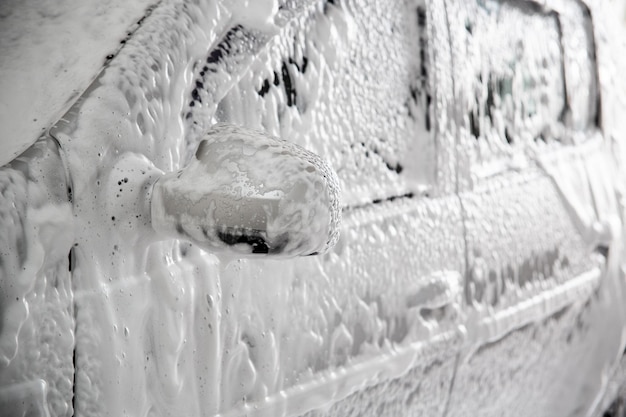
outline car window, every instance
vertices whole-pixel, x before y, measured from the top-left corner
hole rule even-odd
[[[569,2],[559,7],[527,1],[503,0],[478,0],[469,2],[453,1],[451,9],[458,27],[451,28],[456,45],[462,52],[456,60],[456,74],[460,74],[456,88],[461,99],[462,123],[468,133],[472,165],[488,164],[502,157],[507,157],[529,145],[554,146],[572,143],[577,131],[584,131],[597,125],[597,95],[593,36],[588,11],[578,3]]]
[[[465,26],[468,36],[468,53],[472,66],[473,99],[470,103],[468,117],[472,135],[477,139],[496,137],[510,144],[520,140],[521,136],[528,134],[535,138],[545,134],[545,130],[562,122],[566,106],[564,72],[558,20],[554,13],[542,13],[522,2],[508,2],[493,0],[475,2],[466,6],[474,9],[468,16]]]
[[[303,146],[328,159],[339,175],[344,197],[344,205],[353,206],[404,195],[432,184],[435,176],[435,152],[428,64],[427,20],[424,8],[415,6],[414,2],[369,2],[362,7],[354,7],[348,2],[333,2],[329,1],[309,11],[285,27],[254,60],[246,73],[217,106],[215,121],[234,123],[262,129]]]
[[[562,34],[568,102],[571,118],[569,127],[574,130],[581,131],[593,129],[599,126],[599,118],[600,112],[595,50],[595,44],[591,16],[588,8],[580,2],[572,2],[571,6],[559,12]]]

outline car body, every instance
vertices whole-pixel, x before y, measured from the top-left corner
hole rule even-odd
[[[609,44],[596,21],[605,9],[596,2],[514,0],[363,2],[302,0],[279,2],[162,2],[155,6],[67,113],[34,145],[0,170],[2,222],[2,309],[0,405],[14,413],[63,416],[179,415],[332,416],[383,415],[592,415],[603,412],[617,396],[623,381],[620,365],[626,339],[621,142],[613,127]],[[245,257],[238,253],[215,254],[189,242],[188,236],[158,234],[149,205],[153,184],[166,173],[184,173],[206,133],[217,123],[258,129],[319,154],[336,171],[342,194],[342,232],[334,248],[323,254],[295,258]]]

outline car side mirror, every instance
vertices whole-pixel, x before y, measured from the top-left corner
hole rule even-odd
[[[252,256],[260,254],[283,256],[311,255],[325,252],[335,244],[338,238],[341,210],[339,204],[339,188],[336,174],[319,156],[292,143],[272,137],[264,133],[236,126],[220,124],[207,132],[190,163],[180,171],[167,174],[158,179],[154,185],[151,200],[151,226],[161,234],[190,241],[210,251],[235,253],[239,256]]]

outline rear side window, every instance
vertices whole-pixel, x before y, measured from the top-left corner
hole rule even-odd
[[[542,11],[527,2],[509,2],[492,0],[472,3],[465,24],[468,42],[468,51],[472,66],[472,97],[467,116],[471,134],[476,138],[499,139],[511,144],[525,137],[537,138],[551,135],[563,121],[567,109],[564,63],[558,17],[556,13]]]
[[[449,8],[454,24],[451,30],[455,47],[462,49],[455,63],[457,93],[462,103],[462,123],[472,144],[470,152],[474,164],[489,163],[529,144],[569,144],[576,138],[586,138],[585,132],[598,126],[599,107],[594,42],[590,15],[585,6],[576,1],[552,2],[539,2],[520,0],[451,0]]]
[[[581,131],[593,129],[599,126],[600,107],[599,94],[597,83],[597,72],[594,37],[591,16],[588,8],[578,1],[569,3],[569,7],[562,9],[559,14],[562,31],[562,37],[565,65],[567,93],[570,115],[570,127],[576,131]]]

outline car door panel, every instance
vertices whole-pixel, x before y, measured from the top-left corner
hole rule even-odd
[[[459,171],[464,173],[460,193],[465,221],[469,271],[466,280],[468,347],[457,369],[450,402],[451,415],[502,415],[513,407],[516,415],[587,415],[615,363],[614,358],[621,350],[619,318],[624,312],[608,293],[623,294],[614,252],[620,253],[620,240],[611,238],[611,218],[621,217],[614,191],[606,190],[615,182],[601,172],[613,163],[598,124],[599,107],[597,98],[593,32],[587,7],[579,2],[541,4],[521,1],[447,2],[453,48],[458,54],[455,64],[459,140],[466,153],[459,156]],[[607,327],[598,324],[603,314],[607,316]],[[515,24],[523,24],[524,30],[510,30]],[[604,214],[597,210],[597,206],[610,207]]]
[[[8,415],[71,415],[74,378],[74,333],[75,325],[70,253],[73,242],[73,217],[68,194],[71,190],[57,143],[45,135],[20,156],[0,169],[0,292],[0,316],[1,320],[0,347],[0,410]]]
[[[283,406],[286,415],[298,415],[307,411],[329,407],[327,412],[315,412],[311,415],[340,415],[352,407],[356,414],[371,402],[376,403],[382,415],[391,415],[403,406],[433,415],[443,414],[457,353],[466,337],[458,324],[458,305],[461,297],[460,288],[438,306],[416,301],[427,286],[429,276],[441,277],[441,270],[462,268],[462,244],[458,201],[408,201],[383,204],[346,214],[342,237],[336,251],[320,259],[281,262],[241,261],[241,270],[220,276],[222,291],[233,281],[243,283],[229,308],[225,303],[222,308],[232,313],[220,323],[228,331],[246,333],[241,324],[241,316],[258,315],[264,328],[253,330],[274,334],[279,361],[274,368],[282,377],[277,379],[284,392],[271,395],[272,400],[257,402],[260,415],[275,415]],[[267,295],[243,304],[240,299],[246,293],[258,294],[257,285],[266,289]],[[230,414],[238,415],[247,409],[235,401]],[[392,261],[390,254],[403,257],[411,261],[400,263]],[[261,317],[277,315],[289,317],[274,322]],[[251,283],[244,272],[252,273],[259,283]],[[458,283],[461,276],[457,272],[447,275]],[[271,297],[271,310],[264,303],[264,297]],[[273,281],[277,287],[276,292],[267,291]],[[397,386],[392,395],[384,387]],[[454,265],[444,253],[459,260]],[[413,230],[413,234],[401,234],[400,230]],[[222,378],[228,378],[230,373],[225,370]],[[264,368],[263,363],[255,363],[255,367]],[[423,371],[422,378],[411,380]],[[224,345],[225,352],[233,349]],[[268,387],[268,393],[276,390]]]
[[[569,415],[566,411],[573,401],[562,401],[558,394],[561,385],[554,382],[575,366],[572,356],[581,355],[583,341],[594,339],[591,331],[582,325],[590,314],[589,304],[600,285],[605,259],[601,254],[593,255],[572,220],[552,180],[540,171],[533,176],[526,173],[518,183],[508,177],[487,192],[476,191],[462,197],[467,216],[469,263],[466,287],[468,341],[471,345],[457,371],[450,406],[453,415],[465,415],[480,411],[481,415],[500,415],[504,408],[514,407],[519,415]],[[498,399],[492,398],[497,386]]]
[[[549,162],[551,168],[526,183],[535,190],[526,189],[524,199],[529,205],[521,204],[521,213],[528,212],[527,223],[517,237],[507,236],[507,241],[522,245],[525,234],[543,244],[557,244],[558,251],[544,249],[544,259],[537,256],[534,261],[519,259],[517,276],[510,267],[504,267],[510,248],[493,248],[485,252],[485,241],[477,238],[472,244],[489,258],[485,263],[475,255],[471,257],[468,284],[475,280],[497,289],[500,282],[500,299],[491,298],[492,306],[485,307],[473,300],[475,311],[469,313],[468,340],[474,345],[464,355],[456,374],[450,405],[453,415],[464,415],[478,411],[487,415],[499,415],[509,407],[514,407],[520,415],[586,415],[592,411],[608,377],[613,374],[622,345],[624,308],[618,300],[623,292],[623,274],[618,267],[622,244],[617,240],[605,239],[603,233],[596,234],[590,231],[611,216],[597,216],[591,193],[585,192],[596,169],[594,165],[584,165],[601,157],[605,165],[610,159],[600,143],[584,146],[582,151],[552,156]],[[493,216],[468,220],[477,229],[484,229],[496,239],[505,228],[492,220],[509,216]],[[536,210],[554,215],[547,232],[532,213]],[[563,180],[572,182],[569,188],[580,188],[577,200],[567,196],[560,184]],[[507,275],[519,281],[513,301],[505,295],[512,286],[506,282]],[[526,187],[518,186],[501,190],[497,203],[502,204],[504,194],[515,194]],[[480,209],[488,216],[496,202],[487,200],[487,204]],[[613,180],[603,175],[596,183],[607,184]],[[578,183],[573,173],[581,170],[584,178]],[[495,401],[491,394],[496,387],[502,397]],[[537,193],[535,188],[543,183],[545,192]],[[615,195],[610,191],[603,198],[610,201]],[[578,213],[590,213],[591,220],[586,220]],[[481,235],[468,227],[468,236]],[[490,273],[475,270],[477,264]],[[619,216],[619,211],[613,211],[612,216]],[[515,254],[524,252],[516,247]],[[603,245],[609,252],[598,249]],[[565,234],[560,237],[559,226]],[[538,201],[528,197],[537,195]],[[477,202],[480,195],[472,197]]]
[[[351,404],[358,410],[369,397],[360,391],[377,392],[381,412],[390,416],[403,404],[435,415],[444,413],[458,351],[465,336],[458,317],[465,258],[461,204],[455,194],[455,166],[449,115],[451,91],[447,31],[441,6],[419,9],[412,2],[402,3],[412,14],[390,14],[401,23],[388,25],[398,33],[388,71],[404,74],[397,80],[377,70],[381,81],[398,82],[414,76],[422,91],[407,89],[394,98],[396,85],[368,83],[360,104],[347,97],[323,97],[308,106],[329,119],[324,132],[297,123],[307,117],[297,68],[309,74],[323,70],[332,81],[329,50],[316,62],[321,33],[311,32],[318,43],[304,71],[304,57],[295,52],[273,67],[280,73],[257,71],[270,52],[290,44],[294,31],[312,15],[343,37],[359,12],[357,6],[293,2],[277,12],[286,30],[279,25],[275,39],[242,25],[226,10],[166,4],[155,10],[52,133],[63,145],[74,182],[74,206],[77,228],[74,272],[77,323],[75,407],[78,414],[108,415],[143,414],[153,409],[164,415],[224,414],[297,415],[346,399],[332,414]],[[343,178],[345,189],[343,238],[328,255],[290,260],[238,260],[209,254],[185,242],[156,236],[143,210],[152,180],[160,175],[183,167],[202,131],[215,121],[235,122],[265,129],[312,148],[338,164],[352,165]],[[419,56],[419,30],[431,30],[437,46],[422,52],[432,70],[423,82],[414,56],[400,54],[407,41]],[[422,150],[428,163],[421,177],[397,168],[400,160],[415,165]],[[371,106],[371,119],[351,119],[350,106]],[[365,132],[331,129],[343,116]],[[167,21],[179,30],[189,18],[199,22],[188,31],[162,31]],[[432,116],[430,133],[414,127]],[[343,91],[339,85],[334,89],[319,88],[313,96]],[[358,48],[341,58],[365,60]],[[394,100],[389,110],[375,93]],[[397,395],[388,399],[386,387],[398,387]],[[424,146],[408,156],[404,152],[415,144]],[[382,42],[387,33],[368,34]],[[423,371],[423,380],[408,382]],[[269,90],[261,94],[268,76]],[[371,1],[369,8],[383,7]]]

